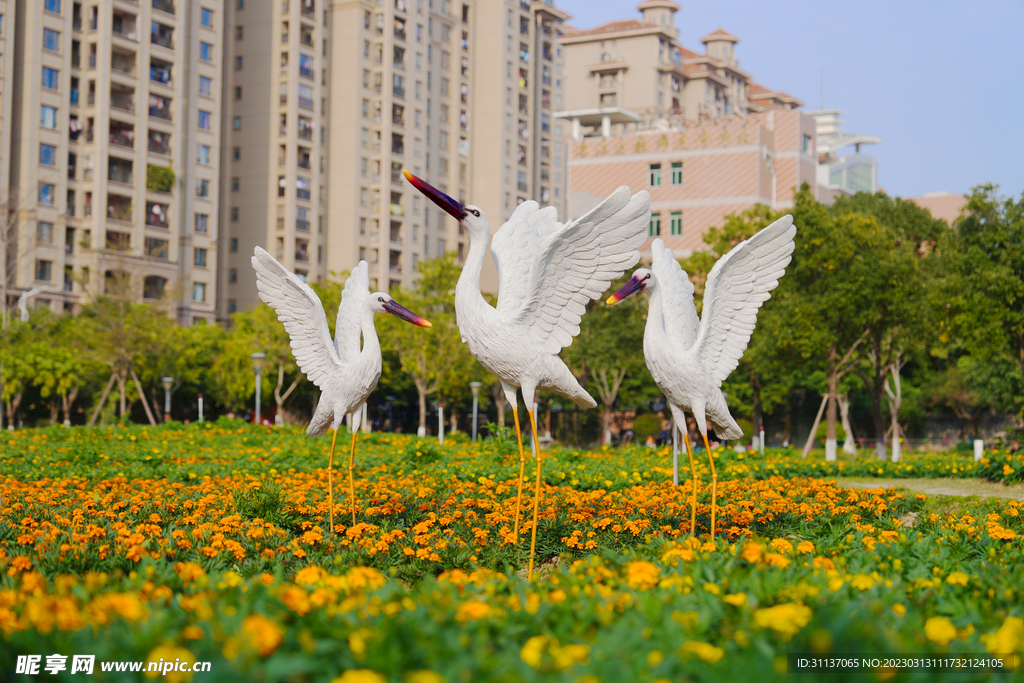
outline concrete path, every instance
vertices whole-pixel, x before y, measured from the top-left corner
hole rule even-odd
[[[855,478],[836,478],[837,484],[844,487],[863,489],[883,487],[903,488],[915,493],[956,496],[976,496],[982,498],[994,497],[1018,500],[1024,500],[1024,485],[1009,486],[977,479],[925,478],[891,479]]]

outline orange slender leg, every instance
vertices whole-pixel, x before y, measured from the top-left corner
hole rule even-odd
[[[683,434],[684,441],[689,458],[692,484],[691,495],[691,532],[690,536],[693,537],[695,533],[696,509],[696,499],[699,477],[695,468],[693,451],[690,443],[688,431]]]
[[[711,533],[711,542],[714,543],[714,539],[716,527],[716,505],[717,483],[717,476],[708,440],[706,433],[702,433],[703,440],[708,454],[712,478],[712,490],[711,521],[710,525]]]
[[[329,481],[329,516],[330,532],[333,536],[334,530],[333,520],[334,514],[333,489],[333,481],[332,474],[333,460],[337,438],[338,431],[334,429],[334,435],[332,441],[332,446],[329,459],[328,475]]]
[[[356,444],[357,431],[354,429],[352,436],[352,440],[349,465],[349,483],[352,520],[353,527],[356,523],[356,502],[354,488],[354,456]]]
[[[535,491],[533,509],[533,524],[531,540],[528,575],[528,582],[532,582],[538,521],[541,475],[541,454],[538,440],[536,422],[533,412],[529,411],[533,433],[534,444],[536,455],[536,476]]]
[[[513,406],[514,423],[517,437],[520,459],[520,468],[518,480],[517,491],[516,508],[514,522],[514,535],[518,545],[518,538],[521,513],[522,496],[525,468],[525,457],[517,406]]]

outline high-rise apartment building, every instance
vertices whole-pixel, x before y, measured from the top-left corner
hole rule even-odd
[[[469,245],[459,225],[407,184],[401,170],[407,169],[460,200],[482,206],[496,231],[520,202],[531,199],[556,206],[564,218],[567,204],[568,127],[552,118],[563,99],[563,62],[557,41],[565,15],[550,3],[509,0],[492,2],[439,0],[334,1],[321,22],[311,1],[297,9],[279,0],[273,8],[244,5],[231,10],[229,43],[234,62],[227,85],[229,131],[225,134],[224,186],[240,187],[237,203],[229,191],[224,217],[227,232],[222,315],[249,307],[258,301],[248,260],[255,245],[263,245],[303,277],[318,278],[349,269],[362,258],[369,262],[372,289],[413,285],[420,262],[452,251],[462,257]],[[326,69],[312,82],[287,63],[308,58],[322,59]],[[316,112],[304,110],[305,88],[312,88]],[[484,287],[496,289],[496,273],[484,272]],[[313,32],[295,41],[294,26]],[[298,116],[298,140],[289,127]],[[281,49],[266,50],[282,36]]]
[[[14,34],[10,28],[15,17],[16,7],[16,0],[0,0],[0,201],[5,201],[8,184],[11,132],[12,91],[13,87],[13,68],[12,49],[13,41],[8,38]],[[2,265],[0,265],[0,278],[4,275]],[[0,221],[4,220],[4,216],[0,216]]]
[[[326,276],[327,213],[331,188],[327,181],[330,99],[328,66],[332,50],[344,48],[344,41],[332,44],[330,32],[330,5],[319,0],[229,0],[225,9],[224,109],[221,176],[222,198],[220,209],[222,231],[219,311],[223,319],[236,310],[245,310],[258,302],[254,272],[250,264],[254,246],[262,246],[299,277],[313,281]]]
[[[177,303],[177,318],[183,324],[215,318],[219,185],[221,98],[221,5],[213,0],[152,0],[139,4],[117,0],[79,3],[66,0],[18,0],[14,27],[5,26],[4,61],[14,58],[14,89],[2,88],[12,96],[9,196],[18,204],[18,241],[14,256],[15,288],[49,287],[39,300],[57,311],[70,309],[86,295],[102,295],[107,279],[126,273],[141,300],[153,300],[169,294]],[[16,33],[13,56],[9,47],[11,29]]]

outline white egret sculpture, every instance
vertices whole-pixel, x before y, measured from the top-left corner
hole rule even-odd
[[[20,310],[20,320],[27,323],[30,319],[30,313],[28,307],[28,300],[35,295],[48,290],[49,286],[42,286],[23,292],[20,296],[18,302],[18,306]]]
[[[540,208],[536,201],[522,202],[493,238],[492,255],[500,275],[497,308],[491,306],[480,293],[480,279],[490,236],[488,220],[477,206],[463,205],[405,170],[405,177],[420,191],[462,224],[469,237],[469,249],[455,292],[456,317],[462,338],[478,361],[499,379],[506,397],[512,407],[517,406],[516,388],[520,388],[530,417],[537,457],[532,532],[528,576],[532,581],[538,520],[541,466],[534,403],[536,389],[552,391],[585,407],[596,407],[596,402],[580,385],[558,354],[580,332],[579,323],[589,301],[600,297],[613,280],[639,260],[638,247],[645,241],[650,217],[650,195],[645,190],[631,197],[629,188],[624,186],[580,219],[564,224],[558,222],[555,207]],[[518,411],[513,410],[520,455],[520,466],[514,532],[518,540],[525,460]]]
[[[719,439],[739,439],[743,433],[730,413],[720,385],[736,367],[747,346],[756,322],[757,311],[777,285],[791,259],[796,231],[788,214],[736,246],[715,264],[706,280],[702,316],[698,318],[693,299],[694,287],[672,253],[659,238],[652,241],[652,267],[638,269],[624,286],[606,301],[615,304],[638,292],[648,292],[649,305],[644,337],[644,351],[646,363],[655,381],[668,400],[676,427],[687,434],[684,409],[692,413],[707,450],[712,477],[711,542],[715,533],[717,478],[707,434],[709,421]],[[688,438],[684,438],[689,456],[693,485],[691,497],[691,535],[695,526],[698,477],[694,468],[693,454]]]
[[[329,488],[330,532],[334,532],[333,522],[334,512],[332,470],[338,429],[344,416],[350,414],[349,423],[352,433],[349,467],[349,493],[353,524],[356,519],[353,469],[356,439],[361,413],[359,409],[378,382],[382,369],[381,349],[374,325],[375,313],[388,313],[419,326],[430,327],[431,323],[395,302],[391,296],[383,292],[369,293],[368,263],[360,261],[345,284],[336,320],[335,338],[332,342],[324,308],[320,300],[309,286],[279,263],[258,245],[251,261],[256,272],[259,297],[276,311],[291,340],[290,345],[300,370],[322,391],[307,432],[309,436],[321,436],[329,429],[334,430],[328,468]]]

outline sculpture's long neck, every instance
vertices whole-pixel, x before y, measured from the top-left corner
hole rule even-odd
[[[491,308],[481,294],[480,285],[480,280],[489,242],[489,235],[482,235],[474,238],[471,234],[468,253],[460,276],[456,286],[455,298],[457,312],[462,306]]]
[[[360,323],[360,328],[363,342],[360,357],[361,363],[372,363],[379,367],[381,363],[381,349],[374,323],[375,313],[367,307],[364,311]]]
[[[667,335],[665,328],[664,321],[663,298],[659,287],[655,286],[649,290],[649,300],[647,320],[645,328],[645,343],[649,342],[662,343]]]

